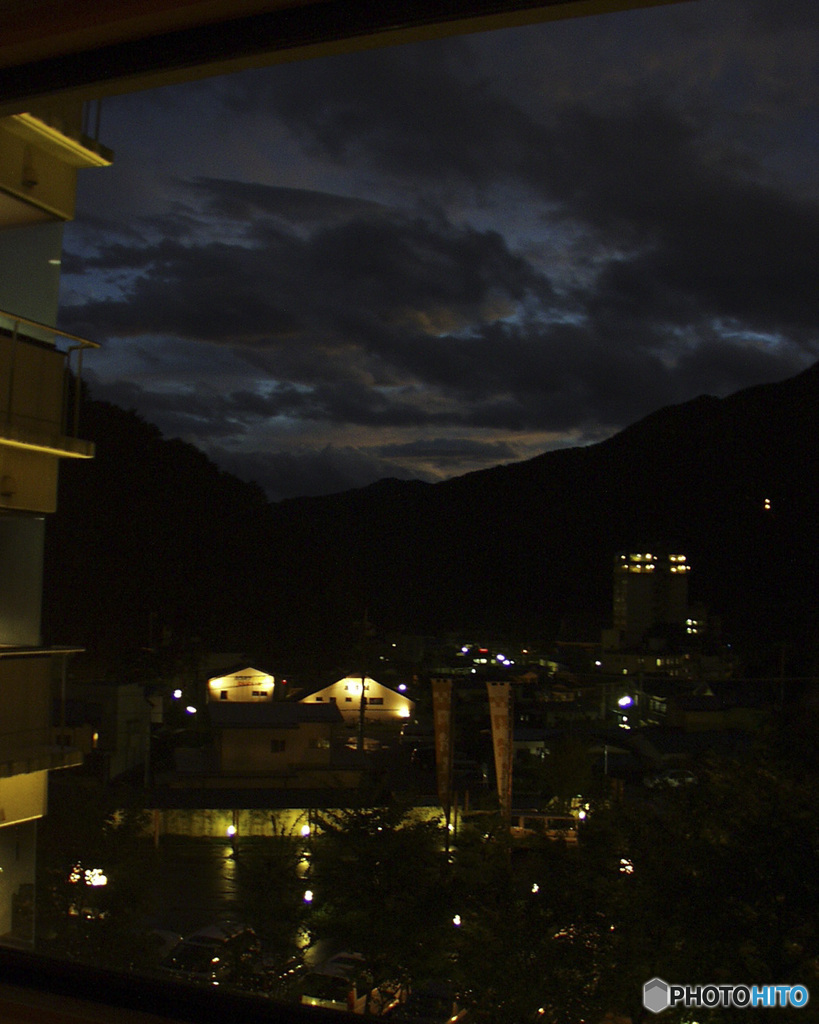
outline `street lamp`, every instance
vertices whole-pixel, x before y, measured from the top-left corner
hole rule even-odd
[[[231,824],[226,831],[227,836],[230,842],[231,852],[229,855],[229,859],[236,859],[237,855],[236,839],[237,833],[237,829],[235,825]]]

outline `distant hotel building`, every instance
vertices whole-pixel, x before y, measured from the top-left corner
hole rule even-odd
[[[705,608],[700,605],[688,606],[688,574],[691,568],[684,554],[660,554],[649,551],[637,553],[618,553],[614,560],[613,583],[613,627],[602,631],[601,652],[595,666],[604,673],[616,675],[663,676],[669,678],[726,678],[731,675],[732,663],[725,650],[708,649],[708,631]]]
[[[618,553],[614,559],[613,582],[613,627],[618,647],[629,647],[641,644],[646,634],[652,627],[660,625],[675,625],[685,628],[689,618],[688,601],[688,575],[690,567],[684,554],[661,554],[649,553]]]

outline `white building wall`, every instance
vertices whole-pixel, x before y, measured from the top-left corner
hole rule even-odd
[[[365,721],[370,722],[403,720],[411,717],[415,703],[408,698],[367,676],[363,680],[365,700]],[[334,703],[339,708],[346,725],[353,725],[359,721],[361,708],[362,682],[361,676],[347,676],[317,692],[303,698],[300,703]]]
[[[275,680],[273,676],[251,667],[222,676],[214,677],[208,680],[208,700],[212,702],[224,701],[239,702],[253,702],[271,700],[274,694]]]

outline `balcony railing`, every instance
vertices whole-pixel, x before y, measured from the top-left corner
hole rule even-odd
[[[91,458],[95,452],[93,444],[78,438],[83,356],[85,350],[99,348],[99,344],[36,321],[0,309],[0,444],[44,452],[64,457]]]
[[[81,750],[70,745],[58,745],[53,742],[52,729],[39,729],[19,730],[14,732],[0,733],[0,778],[7,778],[23,774],[48,770],[55,770],[82,765],[84,761],[84,756]]]

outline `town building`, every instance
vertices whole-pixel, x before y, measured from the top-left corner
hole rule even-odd
[[[129,682],[69,680],[64,705],[61,699],[55,703],[53,732],[54,741],[59,747],[75,748],[82,753],[87,767],[105,780],[144,770],[154,709],[141,684]]]
[[[246,701],[228,701],[210,705],[210,718],[213,731],[217,774],[235,786],[241,777],[242,785],[263,785],[276,788],[304,788],[315,784],[316,769],[330,769],[333,761],[333,740],[343,729],[342,715],[334,705],[308,705],[295,702],[267,702],[263,704]]]
[[[387,687],[368,676],[363,677],[359,676],[347,676],[326,687],[302,697],[300,702],[307,705],[320,704],[328,704],[337,706],[346,725],[350,727],[357,725],[361,720],[363,699],[363,718],[366,723],[396,722],[411,718],[414,710],[414,702],[403,694]]]
[[[207,684],[208,702],[225,701],[232,702],[253,703],[272,700],[275,692],[275,677],[261,670],[249,666],[210,678]]]
[[[222,790],[229,788],[236,791],[236,807],[246,802],[240,791],[328,788],[354,783],[360,772],[344,772],[349,765],[338,765],[334,752],[344,744],[345,728],[341,712],[333,702],[306,704],[292,700],[274,699],[276,682],[271,673],[246,665],[207,680],[207,704],[201,721],[194,731],[201,741],[191,746],[180,745],[174,751],[175,773],[171,787]],[[200,713],[191,707],[192,720]]]
[[[678,626],[684,629],[688,618],[688,577],[690,566],[684,554],[655,553],[619,553],[615,556],[613,572],[613,628],[617,641],[616,646],[625,647],[642,643],[648,631],[657,626]]]

